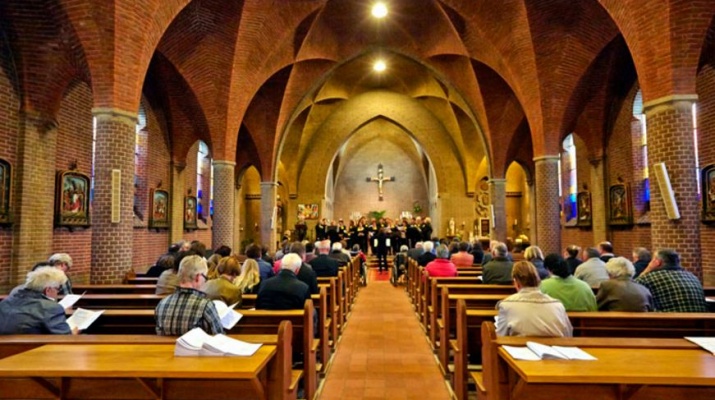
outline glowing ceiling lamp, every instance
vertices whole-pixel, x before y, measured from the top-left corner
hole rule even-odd
[[[382,60],[378,60],[374,63],[373,67],[374,71],[378,72],[382,72],[386,70],[386,63]]]
[[[378,2],[373,5],[373,6],[371,11],[373,16],[376,18],[380,19],[385,17],[386,16],[388,12],[386,4],[382,2]]]

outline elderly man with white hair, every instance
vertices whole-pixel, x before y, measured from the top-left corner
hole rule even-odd
[[[201,328],[209,334],[223,333],[223,328],[215,306],[200,289],[206,283],[208,268],[206,260],[198,255],[191,255],[182,259],[178,271],[180,282],[174,293],[161,300],[155,309],[156,331],[158,335],[180,336],[197,327]]]
[[[308,263],[313,269],[317,277],[337,277],[339,267],[337,261],[329,256],[330,248],[330,244],[329,240],[324,240],[322,241],[316,242],[316,247],[318,251],[318,256],[309,261]]]
[[[610,279],[601,283],[597,296],[597,301],[599,310],[604,311],[623,311],[640,312],[653,311],[653,299],[650,290],[642,285],[633,281],[633,277],[635,273],[635,269],[631,261],[623,257],[612,257],[605,265],[605,267]]]
[[[72,259],[70,255],[65,253],[55,253],[48,259],[48,263],[56,268],[60,269],[64,273],[67,278],[66,282],[61,286],[59,294],[65,295],[66,294],[73,294],[71,281],[69,277],[68,273],[72,267],[73,263]]]
[[[423,254],[418,257],[416,261],[419,265],[424,267],[428,264],[436,259],[436,256],[433,251],[434,247],[434,242],[430,241],[424,241],[423,244],[423,250],[424,250]]]
[[[337,261],[341,265],[347,265],[350,261],[350,256],[346,254],[342,251],[343,249],[341,242],[333,242],[332,245],[332,252],[328,255]]]
[[[256,305],[256,309],[278,310],[303,309],[305,301],[311,297],[308,285],[297,278],[297,275],[302,265],[302,259],[299,254],[293,253],[289,253],[282,258],[281,269],[277,275],[262,282],[257,296]]]
[[[63,272],[57,268],[47,266],[38,268],[28,273],[25,284],[19,287],[0,303],[0,334],[78,334],[77,328],[71,329],[66,321],[65,310],[55,300],[61,286],[68,280]]]

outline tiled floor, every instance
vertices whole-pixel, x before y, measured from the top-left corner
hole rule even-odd
[[[395,288],[389,282],[373,280],[365,287],[361,288],[345,331],[335,354],[320,395],[320,400],[343,399],[388,399],[392,400],[413,399],[449,400],[450,395],[435,358],[425,338],[403,287]]]

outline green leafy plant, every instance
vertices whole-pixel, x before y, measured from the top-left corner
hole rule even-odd
[[[417,201],[415,201],[413,205],[413,211],[415,214],[419,214],[422,212],[422,208],[421,204]]]
[[[378,211],[373,210],[368,212],[368,216],[369,218],[379,220],[379,219],[384,217],[386,213],[386,210]]]

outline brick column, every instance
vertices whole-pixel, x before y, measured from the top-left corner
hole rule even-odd
[[[235,162],[219,160],[213,160],[214,176],[214,207],[213,230],[212,242],[214,248],[225,245],[230,247],[234,245],[234,220],[235,178],[234,174],[235,166]]]
[[[238,182],[238,177],[236,177],[236,181],[234,185],[234,222],[233,226],[234,236],[234,241],[232,247],[235,253],[240,253],[240,244],[243,237],[243,232],[241,228],[242,220],[242,209],[241,186]]]
[[[549,155],[534,158],[535,166],[535,206],[536,210],[535,233],[532,243],[539,246],[545,254],[552,253],[561,254],[561,227],[560,222],[558,189],[559,185],[558,178],[558,164],[561,158],[557,155]]]
[[[695,152],[693,136],[692,104],[697,100],[697,95],[676,95],[649,101],[644,104],[648,130],[648,158],[651,169],[651,236],[653,251],[663,248],[673,248],[680,254],[682,265],[698,276],[702,278],[700,236],[700,206],[697,195]],[[662,196],[652,166],[660,162],[665,163],[681,218],[677,220],[668,220]]]
[[[185,196],[187,195],[185,185],[185,170],[186,164],[182,162],[176,162],[172,161],[170,166],[171,170],[171,215],[170,242],[173,244],[183,239],[184,235],[184,206]]]
[[[271,251],[274,251],[276,246],[276,241],[275,226],[272,226],[272,222],[277,224],[277,220],[273,222],[273,214],[276,206],[277,184],[276,182],[261,182],[261,220],[260,224],[261,242],[264,245],[268,246]]]
[[[528,216],[528,224],[524,224],[525,232],[531,243],[534,243],[536,230],[535,225],[536,221],[536,217],[535,186],[533,177],[529,177],[527,180],[527,194],[528,198],[527,203],[529,205]]]
[[[605,163],[603,157],[589,159],[591,178],[591,207],[592,225],[593,239],[592,243],[598,243],[602,241],[608,240],[608,234],[606,221],[607,211],[606,207],[607,199],[605,185],[605,174],[604,167]]]
[[[20,120],[20,133],[18,139],[18,154],[13,173],[14,184],[13,201],[11,212],[13,219],[13,240],[11,261],[11,275],[8,289],[25,281],[25,276],[35,262],[45,259],[51,254],[53,239],[55,168],[57,134],[57,121],[51,117],[31,111],[21,111]],[[71,249],[66,250],[71,253]]]
[[[96,136],[94,178],[94,197],[92,209],[92,251],[91,284],[112,284],[121,283],[126,272],[132,268],[133,234],[133,189],[136,113],[110,108],[94,108],[92,112],[96,120]],[[121,181],[119,201],[112,205],[112,175],[114,170],[120,171]],[[119,210],[119,222],[112,222],[112,206]]]
[[[505,242],[507,235],[506,206],[506,179],[490,179],[489,182],[490,200],[494,213],[494,220],[492,223],[493,228],[490,235],[491,239]]]

